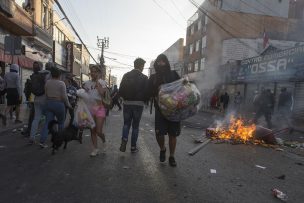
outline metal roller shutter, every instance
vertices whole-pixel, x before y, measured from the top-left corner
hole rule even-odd
[[[304,120],[304,82],[297,82],[295,86],[294,102],[293,111],[293,117],[300,120]]]

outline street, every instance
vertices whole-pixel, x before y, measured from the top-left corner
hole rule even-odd
[[[83,145],[76,141],[70,142],[66,150],[61,149],[52,157],[50,147],[46,149],[40,149],[38,145],[32,146],[27,146],[27,140],[18,132],[7,131],[0,134],[0,171],[1,177],[0,192],[0,202],[268,202],[280,202],[272,196],[271,189],[276,188],[282,191],[288,195],[288,202],[303,202],[304,196],[303,190],[304,176],[304,158],[284,151],[278,151],[260,146],[220,144],[210,143],[193,156],[188,156],[188,151],[198,145],[194,143],[192,136],[199,137],[204,130],[184,126],[181,135],[178,139],[176,155],[177,168],[170,167],[167,161],[161,165],[159,161],[159,150],[154,135],[154,125],[153,116],[146,110],[143,115],[140,127],[140,135],[138,143],[140,152],[131,155],[129,143],[125,153],[119,152],[122,124],[122,112],[112,111],[107,121],[105,134],[107,141],[105,146],[99,139],[99,147],[102,153],[93,158],[90,157],[91,143],[89,132],[84,132]],[[284,174],[286,179],[277,179]],[[217,173],[211,173],[210,169],[215,169]],[[206,113],[206,120],[211,117]],[[265,169],[260,168],[255,165],[266,167]],[[207,127],[211,123],[205,123]],[[206,121],[197,121],[201,123]]]

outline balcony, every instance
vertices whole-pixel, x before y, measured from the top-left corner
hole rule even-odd
[[[41,47],[42,49],[48,51],[46,52],[50,52],[52,51],[53,43],[52,34],[49,32],[43,29],[36,25],[34,25],[34,34],[33,36],[28,38],[28,40],[32,41],[35,45]]]
[[[11,33],[18,36],[32,36],[33,34],[33,27],[32,18],[24,9],[17,5],[14,1],[8,0],[0,0],[0,21],[1,27],[2,27]]]

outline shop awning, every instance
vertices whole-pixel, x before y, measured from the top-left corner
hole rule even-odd
[[[23,55],[15,56],[13,58],[13,62],[12,60],[12,56],[10,55],[6,55],[4,54],[4,50],[0,49],[0,61],[2,61],[6,63],[13,63],[17,64],[22,67],[25,68],[30,68],[30,70],[33,66],[33,63],[35,61]]]

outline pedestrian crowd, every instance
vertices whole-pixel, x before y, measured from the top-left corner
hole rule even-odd
[[[139,135],[139,128],[142,115],[145,105],[154,105],[155,113],[155,128],[156,140],[159,146],[159,158],[160,162],[165,162],[167,148],[165,145],[165,135],[169,136],[169,162],[170,166],[176,166],[175,153],[177,138],[181,132],[181,123],[167,120],[162,114],[158,105],[158,93],[161,85],[181,79],[176,71],[171,70],[168,59],[163,53],[157,57],[154,64],[155,73],[149,78],[142,73],[144,68],[145,62],[142,58],[137,58],[134,62],[134,69],[124,75],[119,88],[115,85],[111,91],[102,73],[100,66],[96,65],[90,66],[90,80],[86,81],[82,84],[78,85],[70,73],[64,73],[53,63],[47,63],[44,69],[42,63],[37,61],[33,63],[33,73],[27,80],[24,86],[24,94],[30,111],[29,115],[27,128],[21,133],[29,138],[28,145],[39,144],[41,148],[47,148],[47,142],[50,128],[50,124],[54,119],[58,125],[57,131],[61,132],[68,126],[77,125],[75,115],[79,98],[77,94],[78,90],[83,89],[90,98],[94,100],[94,105],[88,105],[90,116],[94,119],[95,125],[91,130],[92,150],[90,156],[95,157],[100,153],[97,145],[99,137],[104,144],[106,137],[104,133],[104,124],[109,110],[117,106],[119,111],[123,109],[123,122],[120,147],[119,148],[120,152],[125,152],[129,138],[129,132],[132,127],[130,152],[135,153],[139,151],[137,143]],[[10,67],[10,71],[0,78],[0,91],[1,95],[6,95],[6,107],[0,116],[2,120],[3,125],[7,125],[7,116],[9,112],[15,111],[16,115],[15,123],[22,123],[19,117],[20,113],[20,106],[22,99],[21,85],[19,73],[19,66],[13,63]],[[83,129],[79,129],[78,133],[82,133]],[[69,114],[70,120],[67,119],[67,113]],[[42,123],[42,129],[38,128]]]

